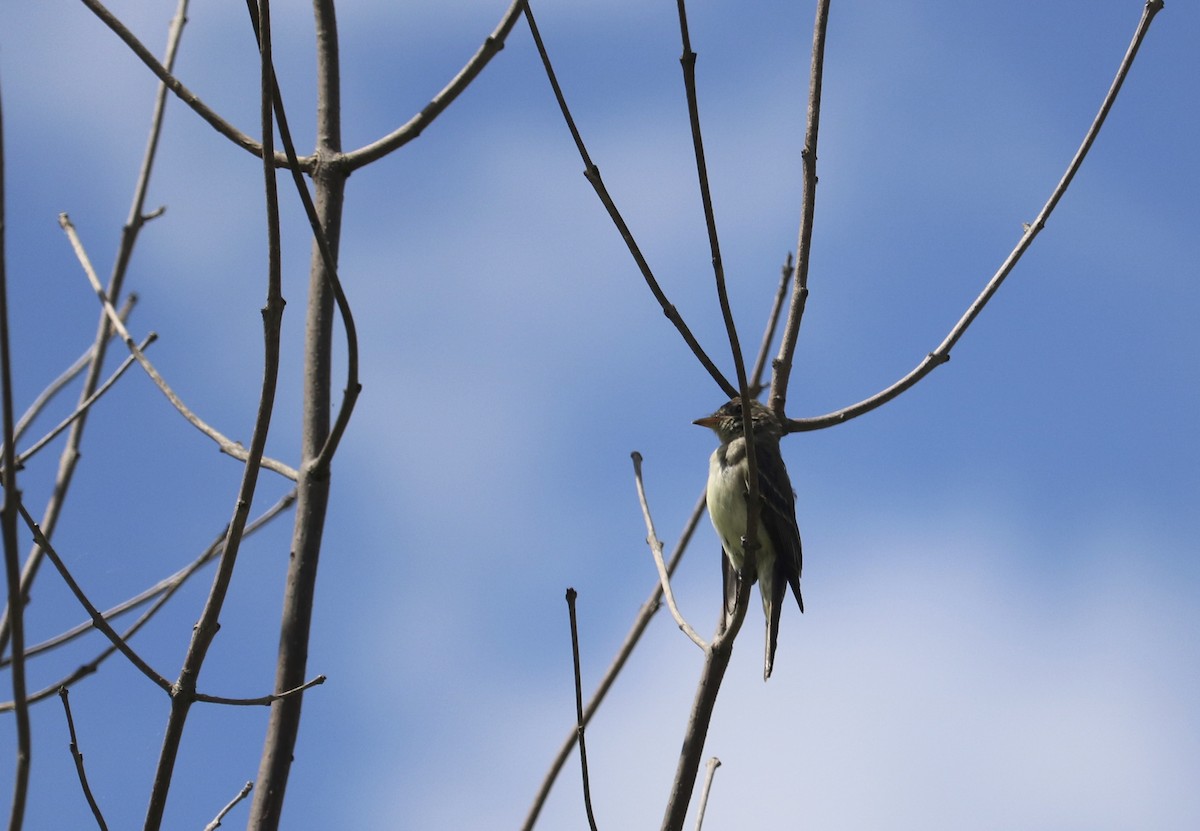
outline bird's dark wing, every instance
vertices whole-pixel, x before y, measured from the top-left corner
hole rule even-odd
[[[723,590],[726,614],[728,618],[733,618],[739,589],[739,577],[723,548],[721,552]]]
[[[775,602],[777,610],[785,593],[784,585],[790,585],[802,613],[804,608],[800,587],[802,564],[802,548],[795,512],[795,496],[777,441],[756,441],[755,451],[762,508],[760,512],[760,520],[776,552],[775,569]]]

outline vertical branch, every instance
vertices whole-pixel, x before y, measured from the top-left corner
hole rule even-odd
[[[816,166],[825,43],[830,1],[819,0],[814,25],[806,131],[801,155],[803,164],[801,217],[796,256],[796,268],[792,299],[779,354],[775,361],[770,407],[783,420],[788,387],[799,330],[808,294],[808,281],[817,179]]]
[[[9,831],[17,831],[22,827],[28,787],[31,752],[31,738],[25,672],[23,610],[20,588],[20,563],[17,545],[17,522],[20,494],[17,489],[12,388],[11,358],[4,242],[6,228],[4,202],[3,108],[0,103],[0,412],[3,422],[3,471],[0,475],[4,493],[0,517],[0,533],[3,539],[4,559],[12,648],[11,676],[16,718],[17,748],[12,801],[9,823]]]
[[[334,316],[334,276],[329,269],[336,265],[347,169],[335,161],[341,155],[339,54],[336,18],[333,0],[314,0],[318,84],[317,151],[318,164],[314,172],[319,220],[334,261],[328,264],[315,243],[312,255],[306,323],[300,475],[297,484],[297,500],[290,561],[286,582],[275,683],[276,692],[302,685],[306,671],[316,577],[330,487],[328,464],[317,464],[331,430],[332,331]],[[299,728],[303,695],[295,695],[273,702],[247,828],[265,831],[279,827],[288,776]]]
[[[682,831],[690,800],[698,773],[705,742],[720,686],[732,655],[733,643],[742,624],[748,607],[752,586],[749,580],[740,580],[734,615],[726,615],[723,604],[717,632],[710,645],[694,699],[662,826],[662,831]]]
[[[585,735],[585,724],[582,697],[582,688],[576,610],[577,591],[573,588],[567,588],[566,599],[568,605],[573,662],[577,725],[576,729],[579,748],[585,811],[591,831],[597,831],[591,800],[590,785],[587,763]]]
[[[144,827],[149,831],[160,827],[187,715],[196,698],[196,683],[209,648],[219,628],[219,620],[253,501],[273,412],[280,357],[279,342],[284,302],[281,291],[281,259],[278,202],[274,163],[273,79],[271,53],[269,1],[259,0],[261,117],[268,251],[266,304],[262,311],[264,334],[264,364],[258,411],[233,515],[212,587],[201,617],[194,630],[179,678],[172,689],[172,704]]]

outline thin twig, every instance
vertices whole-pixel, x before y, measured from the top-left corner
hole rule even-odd
[[[3,108],[0,104],[0,416],[3,420],[2,460],[3,468],[0,477],[4,492],[0,515],[0,535],[2,539],[12,651],[11,681],[16,712],[16,757],[13,780],[13,795],[9,816],[9,831],[19,831],[22,825],[27,798],[32,747],[26,684],[23,604],[21,590],[21,568],[17,534],[17,512],[20,507],[21,495],[18,489],[14,425],[12,358],[10,343],[5,246],[5,199],[3,128]]]
[[[135,357],[131,355],[124,359],[115,372],[89,396],[79,403],[74,411],[47,433],[18,456],[18,464],[23,465],[40,450],[81,418],[100,397],[104,395],[135,362]],[[151,331],[138,347],[142,352],[157,340],[157,334]]]
[[[951,350],[995,293],[1040,232],[1070,184],[1095,140],[1118,94],[1155,15],[1163,6],[1162,0],[1150,0],[1145,5],[1135,33],[1096,116],[1064,174],[1033,222],[1028,224],[1020,240],[987,284],[939,346],[930,353],[908,374],[887,388],[858,403],[819,417],[786,420],[783,425],[788,432],[816,430],[842,423],[876,409],[912,387],[939,366],[949,360]]]
[[[223,549],[225,539],[228,532],[228,527],[199,559],[138,597],[116,607],[120,612],[111,610],[103,614],[106,620],[148,600],[153,600],[149,608],[128,628],[120,634],[121,641],[128,642],[174,595],[191,575]],[[96,672],[101,664],[118,651],[116,646],[111,644],[88,663],[77,668],[66,677],[27,697],[31,704],[50,697],[61,687],[69,687],[78,681]],[[249,525],[244,536],[248,535],[282,511],[294,498],[294,492],[287,496]],[[91,621],[40,645],[34,649],[50,648],[55,641],[64,642],[82,631],[89,631],[95,627]],[[0,713],[14,709],[12,702],[0,703]],[[143,599],[150,592],[154,592]]]
[[[482,71],[494,56],[503,49],[508,36],[522,10],[522,0],[514,0],[494,30],[471,58],[450,81],[420,112],[395,131],[359,149],[345,154],[343,161],[350,170],[355,170],[387,155],[403,146],[421,134],[469,85]]]
[[[198,693],[194,697],[196,701],[232,706],[266,706],[299,694],[311,688],[325,683],[328,677],[322,674],[315,677],[307,682],[292,689],[254,698],[231,698]]]
[[[787,293],[787,289],[793,273],[793,254],[789,252],[781,269],[780,281],[776,293],[768,320],[768,324],[764,333],[754,367],[749,381],[750,395],[756,398],[763,388],[762,378],[764,374],[771,343],[774,337],[777,324]]]
[[[684,0],[676,0],[682,45],[681,63],[697,174],[719,305],[724,322],[737,377],[737,393],[743,400],[746,420],[749,424],[749,394],[745,364],[728,297],[704,149],[699,114],[698,95],[695,80],[696,55],[691,45]],[[747,452],[750,469],[750,483],[756,482],[752,433],[747,429]],[[747,540],[757,539],[753,534],[747,533]]]
[[[261,144],[229,123],[207,105],[193,92],[175,77],[167,67],[159,63],[153,55],[112,12],[97,0],[81,0],[85,5],[128,46],[131,51],[158,77],[162,83],[183,102],[224,136],[240,147],[261,158],[263,151]],[[274,164],[282,168],[288,162],[282,153],[275,153]],[[306,157],[301,161],[307,171],[316,165],[315,157]]]
[[[589,700],[584,710],[584,725],[588,724],[616,680],[653,617],[661,607],[663,581],[656,580],[646,600],[640,608],[624,640]],[[567,734],[540,785],[522,826],[522,831],[532,831],[553,785],[575,746],[579,732],[573,727]],[[671,559],[667,565],[668,575],[673,575],[687,549],[693,533],[704,513],[705,507],[705,496],[703,491],[684,527]]]
[[[19,441],[25,432],[37,417],[54,398],[60,392],[76,377],[93,362],[95,354],[95,345],[90,345],[74,363],[43,389],[18,420],[14,432],[15,438]],[[137,300],[136,294],[129,294],[119,312],[124,322],[127,318]]]
[[[203,566],[221,553],[228,530],[227,524],[213,542],[192,562],[150,587],[103,612],[104,619],[110,621],[163,595],[170,596]],[[88,620],[27,649],[25,654],[30,657],[49,651],[93,630],[95,626],[92,621]],[[295,492],[294,488],[247,526],[244,537],[249,537],[279,515],[295,502]],[[0,659],[0,669],[8,665],[8,659]],[[123,640],[129,640],[131,632],[122,634]]]
[[[778,357],[775,359],[770,406],[780,420],[784,419],[786,398],[800,327],[809,293],[808,283],[817,181],[816,168],[826,34],[828,23],[830,0],[818,0],[813,32],[806,130],[801,154],[802,166],[802,199],[800,225],[796,253],[796,269],[791,302]]]
[[[232,441],[204,421],[185,404],[139,348],[117,315],[97,277],[76,230],[67,214],[63,212],[58,219],[64,229],[88,280],[101,303],[104,311],[131,353],[160,390],[187,421],[215,442],[223,453],[242,461],[247,461],[251,453],[239,442]],[[295,469],[277,460],[263,458],[262,466],[295,481],[299,475]]]
[[[644,488],[641,466],[643,457],[635,450],[631,455],[635,474],[635,483],[643,516],[647,529],[647,540],[652,552],[662,588],[670,611],[679,628],[702,650],[706,650],[709,645],[688,623],[681,614],[675,601],[663,556],[663,545],[656,534]]]
[[[549,81],[565,121],[585,166],[584,175],[593,187],[625,243],[647,284],[666,316],[677,329],[693,353],[725,393],[731,397],[737,394],[737,389],[724,376],[704,351],[674,306],[665,295],[601,178],[599,170],[593,163],[571,114],[547,53],[528,2],[524,2],[526,19]]]
[[[32,517],[22,505],[18,504],[17,508],[25,522],[32,532],[35,540],[58,571],[72,593],[88,613],[94,626],[101,631],[134,666],[159,687],[168,693],[172,693],[172,685],[168,680],[156,671],[130,647],[105,619],[76,582],[63,561]]]
[[[204,831],[213,831],[220,827],[224,818],[236,805],[247,797],[251,791],[254,783],[248,780],[236,796],[226,805],[220,811],[212,821],[205,826]]]
[[[580,660],[576,614],[576,603],[577,593],[574,588],[568,588],[565,593],[569,611],[571,640],[573,660],[576,710],[577,716],[577,742],[579,747],[585,810],[591,831],[597,831],[591,800],[586,751],[585,725],[582,701],[582,692]]]
[[[712,784],[716,769],[721,765],[720,759],[714,756],[709,759],[706,768],[706,774],[697,808],[696,826],[695,827],[696,831],[702,831],[703,822]]]
[[[59,693],[65,713],[70,739],[69,748],[73,757],[79,780],[85,797],[101,831],[107,831],[107,825],[91,790],[88,782],[84,766],[84,757],[78,746],[78,742],[72,714],[69,703],[69,693],[67,688],[64,686],[59,688]]]

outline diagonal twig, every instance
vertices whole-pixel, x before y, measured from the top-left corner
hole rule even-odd
[[[568,107],[528,2],[523,2],[526,19],[549,81],[565,121],[585,166],[584,175],[593,187],[629,250],[644,279],[666,316],[677,329],[693,353],[725,393],[731,397],[737,394],[737,388],[730,383],[707,355],[674,306],[663,291],[601,178],[599,169],[592,161]]]
[[[45,408],[67,385],[93,362],[95,354],[94,343],[70,366],[42,390],[18,420],[14,432],[15,439],[19,440],[37,417]],[[129,294],[119,312],[123,321],[127,320],[137,299],[137,294]]]
[[[522,10],[522,0],[513,0],[496,27],[477,51],[443,89],[439,91],[421,111],[393,132],[363,147],[345,154],[342,162],[351,170],[355,170],[379,159],[398,149],[417,137],[459,96],[482,71],[496,54],[503,49],[508,36]]]
[[[222,822],[225,817],[235,806],[249,795],[253,787],[253,781],[247,781],[236,796],[220,810],[213,820],[204,827],[204,831],[214,831],[221,826]]]
[[[65,713],[70,739],[69,749],[73,757],[77,773],[84,795],[101,831],[107,831],[107,826],[101,811],[89,786],[84,766],[84,757],[78,746],[78,742],[72,714],[69,703],[69,693],[67,688],[64,686],[59,688],[59,693]]]
[[[220,133],[240,147],[257,156],[262,156],[264,146],[228,122],[206,104],[193,92],[175,77],[167,67],[160,63],[153,55],[113,13],[97,0],[81,0],[105,25],[109,27],[150,70],[159,78],[161,82],[183,102]],[[272,154],[276,165],[282,167],[288,163],[283,153]],[[306,157],[303,161],[305,168],[311,170],[317,161],[312,157]]]
[[[126,357],[110,377],[91,394],[78,404],[74,411],[32,445],[18,455],[17,459],[18,465],[23,465],[40,450],[84,416],[95,402],[108,391],[135,362],[135,357],[131,355]],[[157,334],[151,331],[137,347],[143,352],[157,339]]]
[[[166,692],[171,693],[171,683],[154,669],[132,649],[104,618],[74,579],[63,561],[32,517],[21,503],[16,508],[33,534],[35,540],[58,571],[69,589],[89,615],[93,623],[133,665],[154,683]]]
[[[183,402],[136,344],[114,309],[98,279],[80,239],[67,214],[63,213],[58,219],[67,235],[88,280],[97,295],[110,322],[143,369],[185,419],[216,443],[222,452],[241,461],[249,460],[250,453],[241,443],[232,441],[204,421]],[[294,481],[298,475],[297,471],[284,463],[264,457],[261,465]]]
[[[682,616],[676,603],[663,557],[663,545],[656,535],[644,488],[641,466],[643,457],[635,450],[631,455],[635,474],[635,482],[639,500],[647,530],[647,542],[651,548],[663,591],[670,611],[679,628],[702,650],[708,649],[709,645]]]

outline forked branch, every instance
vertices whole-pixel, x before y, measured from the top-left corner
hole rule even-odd
[[[1064,174],[1033,221],[1027,224],[1020,240],[944,340],[909,373],[887,388],[860,402],[819,417],[784,420],[785,430],[789,432],[816,430],[839,424],[876,409],[912,387],[939,366],[949,360],[951,350],[993,296],[1044,227],[1047,220],[1068,188],[1099,133],[1114,103],[1154,17],[1163,7],[1162,0],[1149,0],[1145,5],[1134,35],[1100,108]]]

